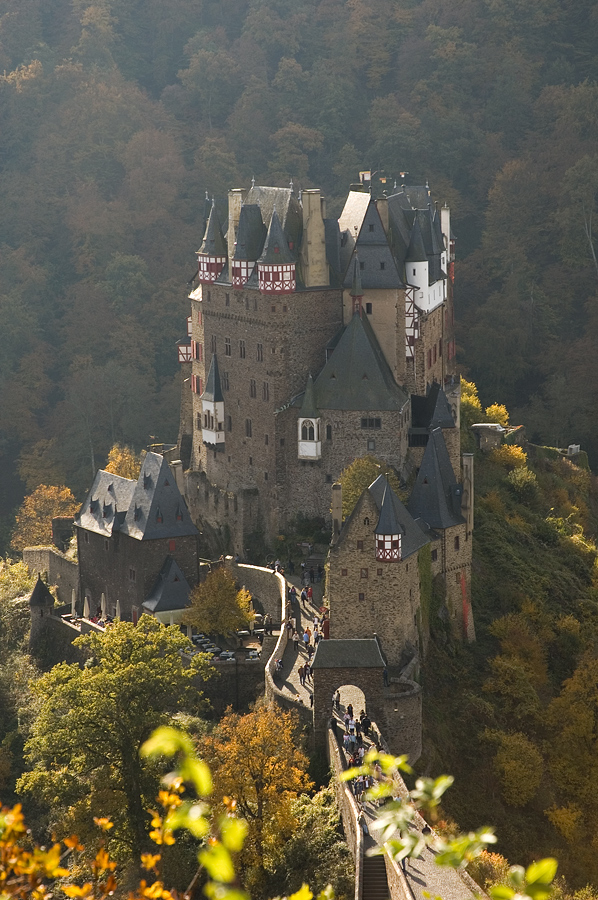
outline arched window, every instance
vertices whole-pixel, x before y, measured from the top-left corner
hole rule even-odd
[[[304,441],[315,441],[315,434],[314,423],[309,420],[305,420],[302,424],[302,434],[301,439]]]

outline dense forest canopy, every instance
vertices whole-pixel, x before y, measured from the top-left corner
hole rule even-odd
[[[457,241],[457,278],[462,362],[478,382],[483,400],[507,402],[541,440],[556,444],[581,441],[598,462],[598,435],[590,412],[598,392],[595,353],[598,275],[593,224],[598,192],[598,55],[598,11],[588,0],[397,0],[171,0],[166,4],[149,0],[5,0],[0,7],[0,202],[4,213],[0,222],[0,488],[3,546],[18,502],[40,484],[66,484],[80,496],[116,441],[137,446],[176,438],[179,390],[175,342],[184,332],[187,288],[203,229],[205,191],[224,207],[227,188],[251,182],[323,188],[333,215],[360,168],[383,170],[392,178],[430,184],[437,200],[451,204]]]

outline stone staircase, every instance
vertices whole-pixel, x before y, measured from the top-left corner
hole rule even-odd
[[[364,856],[363,867],[362,900],[388,900],[390,895],[388,885],[385,862],[383,856],[374,856],[372,857]]]

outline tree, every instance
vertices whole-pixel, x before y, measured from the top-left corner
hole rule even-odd
[[[246,590],[237,590],[234,578],[226,569],[220,568],[211,572],[204,581],[191,592],[191,606],[184,614],[183,623],[193,626],[201,632],[225,635],[233,633],[251,622],[253,615],[250,608],[251,595]]]
[[[382,474],[386,474],[394,491],[400,493],[400,487],[396,473],[387,470],[386,465],[371,455],[366,455],[355,460],[341,472],[339,479],[342,489],[343,518],[346,519],[350,515],[363,491],[367,488]]]
[[[26,497],[16,516],[16,525],[12,534],[11,545],[14,549],[20,551],[27,546],[52,543],[52,518],[56,516],[73,516],[78,509],[79,505],[69,488],[62,486],[49,486],[42,484],[30,495]]]
[[[183,666],[181,651],[188,643],[178,628],[166,628],[149,616],[143,616],[137,626],[126,622],[115,623],[108,631],[81,636],[73,644],[89,657],[85,666],[60,664],[41,677],[33,688],[39,709],[24,751],[32,768],[19,779],[17,790],[47,803],[52,828],[60,838],[74,830],[86,841],[92,829],[92,815],[99,810],[113,818],[114,829],[110,834],[121,854],[125,851],[137,857],[147,842],[148,817],[145,810],[153,804],[158,786],[158,776],[142,759],[139,749],[155,727],[171,722],[176,711],[183,706],[188,713],[202,709],[202,694],[195,685],[198,674],[203,678],[209,670],[204,656],[195,657],[190,666]]]
[[[242,856],[248,885],[256,887],[264,878],[264,869],[271,871],[281,842],[292,836],[296,826],[293,802],[299,793],[309,790],[311,784],[306,773],[308,759],[298,746],[297,737],[298,722],[294,714],[273,706],[260,705],[246,716],[230,713],[224,717],[214,735],[205,740],[202,749],[214,773],[216,803],[225,805],[225,798],[234,798],[237,809],[248,823],[248,835]]]
[[[130,447],[116,443],[111,449],[108,455],[108,459],[105,471],[118,475],[125,478],[136,480],[139,476],[141,468],[141,457],[136,454]]]

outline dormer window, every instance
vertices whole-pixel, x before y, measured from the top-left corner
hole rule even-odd
[[[315,430],[313,421],[308,420],[304,420],[301,427],[301,437],[302,441],[315,441]]]
[[[401,560],[401,534],[389,535],[384,535],[376,534],[376,559],[385,561]]]
[[[138,504],[135,504],[134,513],[134,520],[137,521],[141,518],[141,508],[136,505]]]
[[[159,507],[156,512],[156,523],[161,524],[163,523],[163,516]]]
[[[148,474],[144,474],[143,485],[144,489],[148,490],[151,486],[151,476]]]

